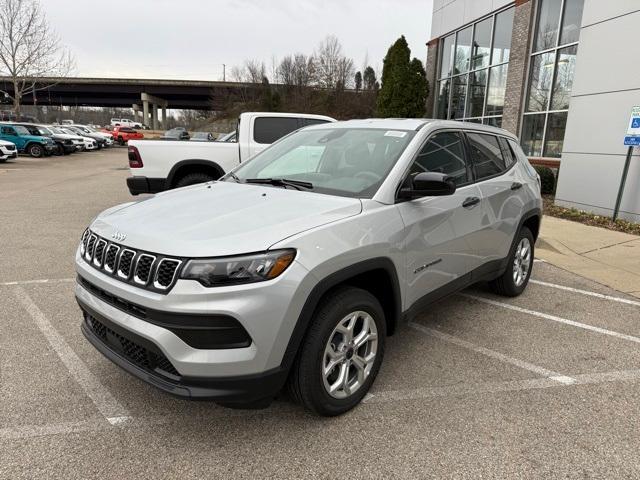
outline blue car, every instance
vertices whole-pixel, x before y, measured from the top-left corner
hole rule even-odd
[[[56,149],[56,143],[50,138],[37,135],[32,135],[24,126],[7,123],[0,123],[0,140],[12,142],[17,148],[20,153],[26,153],[35,158],[51,155]]]

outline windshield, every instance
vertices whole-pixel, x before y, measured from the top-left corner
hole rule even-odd
[[[284,179],[311,183],[313,187],[310,191],[350,197],[372,198],[408,144],[415,135],[415,131],[353,128],[324,128],[296,132],[274,144],[234,171],[236,178],[240,181],[260,179]],[[230,175],[224,178],[228,182],[234,177]]]
[[[39,126],[40,127],[36,127],[40,135],[49,136],[53,135],[52,134],[52,133],[48,128]]]

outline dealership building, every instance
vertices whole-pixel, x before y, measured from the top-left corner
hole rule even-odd
[[[488,124],[504,128],[518,135],[525,152],[534,163],[560,168],[555,203],[609,216],[613,213],[629,148],[624,143],[633,107],[640,106],[640,64],[636,56],[639,46],[640,0],[434,0],[431,39],[428,43],[427,74],[431,89],[427,104],[428,116]],[[631,153],[626,185],[620,204],[620,218],[640,222],[640,149],[634,148]]]

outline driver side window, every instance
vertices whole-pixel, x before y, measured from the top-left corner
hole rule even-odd
[[[423,147],[411,168],[410,174],[413,175],[424,172],[434,172],[443,173],[453,177],[457,186],[462,185],[468,182],[468,175],[461,135],[456,132],[443,132],[434,134]]]

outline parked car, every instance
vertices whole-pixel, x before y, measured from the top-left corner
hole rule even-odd
[[[33,135],[38,135],[50,138],[55,142],[56,148],[53,153],[56,155],[67,155],[75,152],[78,150],[76,145],[69,135],[64,135],[56,134],[48,128],[42,125],[26,124],[19,124],[28,130]]]
[[[194,132],[190,139],[192,141],[206,142],[211,141],[215,141],[215,138],[212,132]]]
[[[99,145],[97,140],[91,137],[85,135],[81,135],[75,130],[70,129],[67,125],[67,128],[61,127],[58,129],[67,134],[72,135],[78,136],[78,137],[83,139],[84,143],[84,150],[90,151],[99,149]]]
[[[226,134],[223,134],[218,137],[216,141],[221,142],[228,142],[233,143],[237,142],[237,133],[238,132],[234,131]]]
[[[57,148],[55,142],[50,138],[40,135],[33,135],[24,127],[20,125],[11,123],[0,123],[0,139],[14,143],[20,153],[26,153],[35,158],[51,155]]]
[[[97,129],[93,126],[89,125],[76,125],[77,127],[82,128],[89,131],[90,134],[96,135],[102,137],[107,143],[103,145],[108,147],[114,145],[114,140],[112,134],[109,132],[104,132],[100,130],[102,129]]]
[[[112,133],[113,139],[121,145],[125,145],[131,140],[139,140],[144,138],[144,135],[132,128],[121,126],[123,127],[116,126],[111,133]]]
[[[107,143],[107,138],[104,134],[94,131],[83,125],[74,124],[66,127],[72,131],[81,136],[88,137],[94,139],[97,143],[97,148],[100,149],[109,145]]]
[[[142,128],[142,124],[139,122],[130,119],[122,118],[112,118],[110,122],[110,125],[114,127],[122,126],[125,127],[138,128]]]
[[[178,127],[166,131],[160,138],[163,140],[189,140],[190,138],[188,131],[182,127]]]
[[[5,163],[8,159],[17,158],[18,154],[18,151],[15,144],[11,142],[3,140],[0,140],[0,163]]]
[[[76,151],[81,151],[85,150],[85,138],[77,135],[76,134],[72,134],[62,128],[58,126],[51,125],[46,127],[55,135],[53,136],[66,139],[71,140],[75,147]]]
[[[277,140],[304,126],[326,123],[336,121],[329,117],[314,115],[286,113],[253,113],[242,113],[238,121],[238,133],[239,143],[223,142],[172,142],[160,141],[130,142],[128,155],[131,175],[127,180],[128,187],[133,196],[142,193],[155,193],[173,188],[211,181],[219,178]]]
[[[286,137],[216,182],[168,192],[139,202],[112,207],[98,216],[84,233],[75,258],[78,277],[75,294],[84,316],[81,330],[94,347],[131,374],[171,394],[190,399],[208,398],[235,407],[266,406],[286,384],[292,398],[317,415],[340,415],[357,405],[366,396],[382,364],[387,336],[393,334],[401,321],[411,319],[429,304],[479,281],[486,281],[497,294],[516,297],[525,290],[534,265],[534,246],[540,226],[542,204],[539,179],[523,152],[516,137],[504,130],[478,124],[422,119],[357,120],[309,127]]]
[[[68,120],[63,120],[61,121],[61,125],[73,125],[74,123],[74,121],[72,120],[66,119]]]

